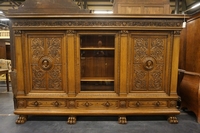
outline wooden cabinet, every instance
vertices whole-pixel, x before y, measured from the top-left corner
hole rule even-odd
[[[179,93],[178,93],[181,98],[181,107],[184,108],[186,107],[189,111],[193,111],[195,114],[197,118],[197,122],[200,123],[200,108],[199,100],[200,94],[199,90],[200,80],[200,54],[199,49],[200,51],[200,46],[196,44],[198,44],[200,40],[199,36],[200,34],[199,30],[200,26],[200,14],[199,12],[197,13],[192,15],[187,18],[187,26],[181,33],[181,41],[180,54],[179,64],[180,72],[179,77],[180,81],[180,85],[178,88]]]
[[[169,116],[168,121],[171,123],[178,123],[176,116],[180,113],[176,106],[176,102],[178,98],[176,91],[179,51],[180,33],[182,21],[182,16],[176,15],[159,16],[151,15],[116,15],[68,14],[34,14],[24,13],[16,15],[12,12],[6,16],[11,20],[13,42],[11,47],[14,52],[12,57],[13,65],[12,79],[13,87],[15,109],[14,113],[20,116],[15,123],[24,123],[28,115],[65,115],[69,116],[68,123],[72,124],[76,122],[76,116],[87,115],[112,115],[119,116],[119,123],[123,124],[127,123],[126,116],[131,115],[165,115]]]
[[[113,5],[114,13],[123,14],[171,14],[170,4],[170,0],[115,0]]]

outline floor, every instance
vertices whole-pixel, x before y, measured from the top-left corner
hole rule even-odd
[[[124,125],[118,124],[117,117],[78,117],[77,119],[77,123],[73,125],[70,125],[66,123],[68,116],[29,116],[28,121],[23,124],[15,124],[15,120],[19,117],[13,114],[14,107],[13,109],[13,99],[12,90],[9,92],[6,91],[6,85],[4,81],[0,81],[0,133],[200,133],[200,124],[197,123],[195,115],[191,112],[187,112],[181,111],[181,114],[177,116],[179,121],[179,124],[171,124],[167,121],[165,116],[131,116],[127,117],[128,123]]]

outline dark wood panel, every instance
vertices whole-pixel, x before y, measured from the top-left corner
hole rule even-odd
[[[180,65],[184,65],[184,69],[188,71],[195,72],[196,72],[200,73],[200,40],[200,13],[198,13],[188,21],[187,26],[187,33],[185,34],[183,34],[183,36],[186,35],[185,38],[183,37],[182,37],[183,39],[181,40],[185,41],[185,39],[186,37],[186,44],[184,43],[183,42],[183,46],[185,44],[185,46],[182,47],[183,52],[185,51],[185,59],[181,59]],[[182,54],[183,55],[184,57],[184,54]],[[185,60],[185,64],[184,62]]]
[[[0,59],[6,59],[6,48],[5,41],[4,40],[0,40]]]

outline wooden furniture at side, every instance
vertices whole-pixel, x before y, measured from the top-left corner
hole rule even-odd
[[[182,31],[181,36],[181,45],[179,68],[180,69],[187,70],[185,71],[200,73],[200,45],[199,45],[200,40],[199,35],[200,37],[200,30],[199,32],[200,26],[200,12],[197,13],[192,15],[193,16],[187,16],[190,18],[187,18],[187,24],[186,28]]]
[[[7,92],[9,92],[9,80],[8,73],[9,73],[8,69],[1,69],[0,67],[0,75],[5,74],[6,76],[6,82],[7,88]]]
[[[6,45],[10,42],[9,30],[0,30],[0,59],[10,59],[10,45]]]
[[[179,69],[179,73],[184,76],[181,82],[179,87],[178,88],[178,93],[181,98],[181,108],[186,108],[190,111],[193,111],[195,114],[197,118],[197,122],[200,123],[200,74],[198,73],[191,72],[180,70]]]
[[[200,12],[190,16],[187,19],[187,25],[186,27],[183,31],[182,29],[181,38],[180,56],[179,63],[179,69],[180,76],[178,76],[183,78],[180,83],[180,85],[178,88],[178,94],[181,98],[181,108],[188,108],[188,110],[193,111],[196,115],[198,124],[199,122],[200,124],[200,107],[199,109],[200,103],[200,95],[199,97],[200,91],[199,93],[200,85],[200,80],[199,82],[200,76],[199,77],[200,69],[200,45],[199,47],[200,37],[199,39],[200,34],[199,30],[200,26]]]
[[[8,39],[0,39],[0,59],[9,59],[10,60],[11,59],[10,54],[11,54],[10,51],[10,44],[9,46],[10,40]]]
[[[121,14],[171,14],[170,3],[170,1],[168,0],[115,0],[113,6],[114,13]]]
[[[180,112],[176,107],[178,97],[176,88],[177,84],[178,58],[179,53],[180,33],[182,26],[182,16],[176,15],[121,15],[117,14],[111,15],[75,14],[59,12],[47,12],[50,10],[41,10],[46,12],[42,13],[27,11],[32,9],[22,10],[27,7],[26,2],[19,10],[11,11],[6,15],[11,21],[12,42],[11,47],[13,52],[12,61],[12,66],[13,70],[11,74],[13,87],[15,109],[14,113],[19,116],[16,122],[20,124],[26,121],[28,115],[65,115],[69,116],[68,123],[72,124],[76,123],[76,116],[87,115],[112,115],[119,116],[119,123],[123,124],[127,123],[126,115],[167,115],[169,123],[179,123],[176,117]],[[44,4],[47,8],[48,2]],[[40,2],[39,8],[42,6]]]
[[[5,41],[1,41],[0,39],[0,59],[6,59],[6,46],[4,42]]]

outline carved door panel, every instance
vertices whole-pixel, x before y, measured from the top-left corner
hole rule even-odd
[[[129,65],[131,72],[129,76],[130,76],[130,88],[129,92],[139,92],[137,91],[144,92],[163,92],[167,93],[169,89],[170,85],[171,58],[172,50],[171,37],[170,33],[157,33],[153,34],[143,33],[138,33],[136,34],[131,34],[130,53],[129,59],[130,65]]]
[[[28,33],[26,34],[27,42],[25,42],[26,60],[26,70],[27,74],[26,75],[29,80],[25,80],[26,86],[27,87],[29,92],[48,91],[67,91],[65,90],[67,89],[63,87],[66,86],[67,81],[65,76],[67,75],[66,72],[67,71],[66,64],[66,52],[63,52],[64,50],[66,51],[66,47],[64,39],[64,33],[58,33],[56,32],[51,34],[35,33]]]

